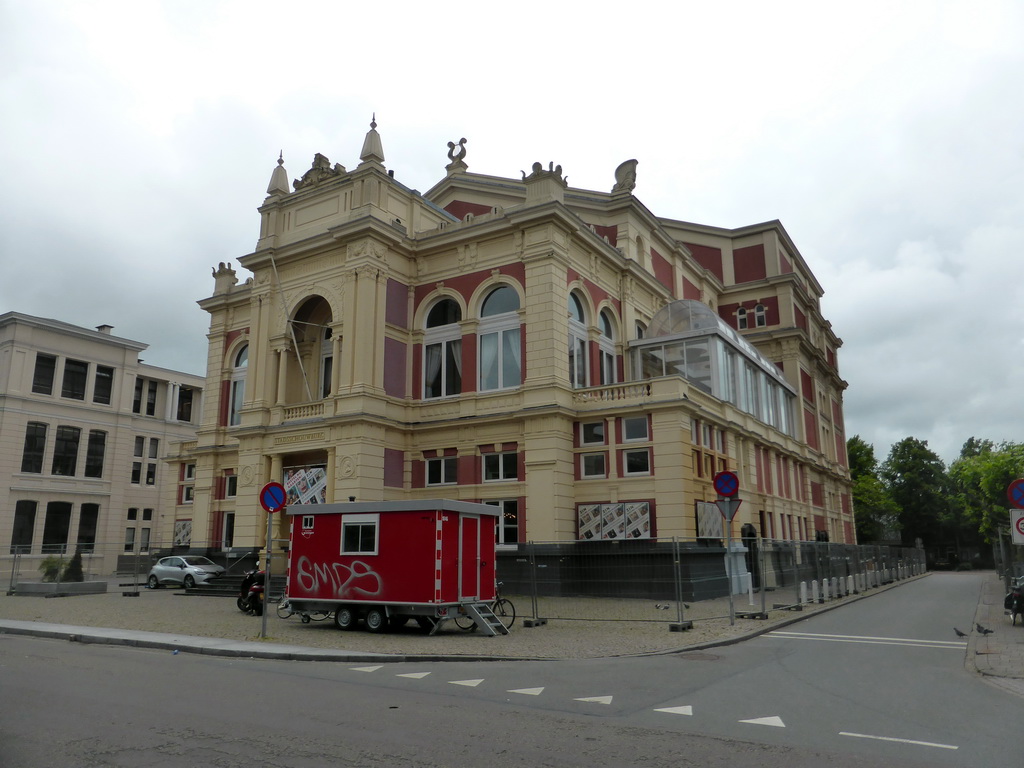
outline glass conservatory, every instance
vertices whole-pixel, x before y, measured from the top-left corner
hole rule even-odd
[[[645,379],[678,374],[703,391],[738,408],[787,435],[794,435],[794,414],[796,393],[776,366],[703,303],[695,300],[677,300],[664,307],[652,319],[645,337],[630,343],[635,379]]]

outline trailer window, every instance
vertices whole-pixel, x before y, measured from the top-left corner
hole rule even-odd
[[[379,514],[369,514],[367,515],[350,515],[343,518],[342,531],[341,554],[377,554]]]
[[[314,516],[310,515],[305,515],[302,519],[302,530],[312,530],[314,527]]]

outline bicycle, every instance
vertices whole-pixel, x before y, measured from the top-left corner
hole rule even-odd
[[[500,588],[503,582],[496,582],[495,600],[486,603],[493,613],[507,630],[512,628],[516,617],[515,607],[511,600],[500,595]],[[456,626],[465,631],[476,631],[477,625],[473,618],[465,614],[457,614],[454,619]]]
[[[280,602],[277,607],[277,614],[279,618],[286,619],[296,614],[300,615],[302,623],[306,624],[312,621],[323,621],[331,616],[330,612],[320,611],[314,611],[310,612],[302,611],[298,611],[292,608],[289,598],[286,595]]]

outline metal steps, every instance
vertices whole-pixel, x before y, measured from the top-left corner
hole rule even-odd
[[[471,617],[479,629],[488,636],[509,635],[509,630],[491,610],[490,604],[482,602],[467,604],[465,607],[467,615]]]

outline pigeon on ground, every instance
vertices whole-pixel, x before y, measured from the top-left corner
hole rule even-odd
[[[962,638],[967,637],[967,634],[958,629],[959,628],[954,627],[954,631],[958,637]]]
[[[977,631],[983,635],[988,635],[993,633],[994,631],[983,626],[979,623],[977,623],[976,626]]]

